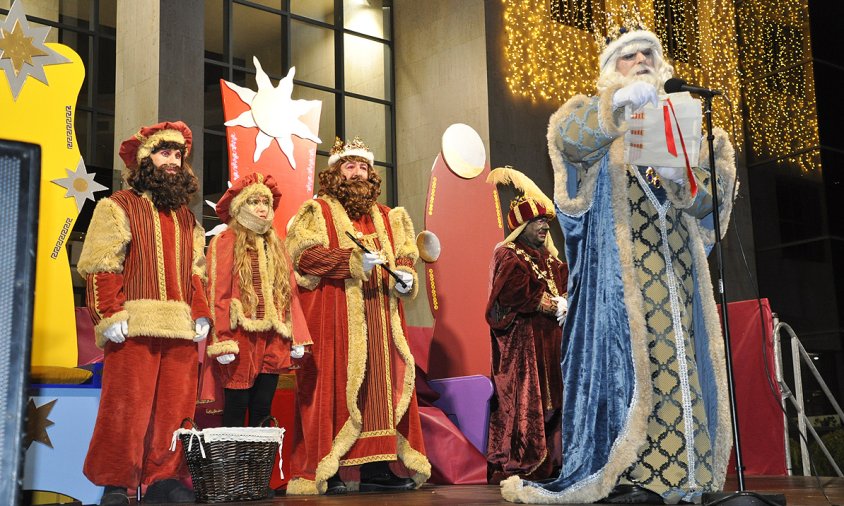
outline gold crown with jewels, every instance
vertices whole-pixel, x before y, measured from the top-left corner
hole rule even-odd
[[[359,157],[367,160],[371,167],[374,162],[374,154],[362,140],[359,136],[355,136],[352,140],[346,143],[340,138],[336,136],[334,144],[329,152],[330,154],[328,165],[332,166],[342,159],[352,157]]]

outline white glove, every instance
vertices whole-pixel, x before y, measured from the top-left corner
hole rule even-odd
[[[207,338],[210,328],[210,319],[203,317],[201,317],[195,321],[195,335],[193,338],[193,342],[199,342]]]
[[[375,253],[363,253],[362,260],[363,269],[365,273],[369,273],[373,269],[375,265],[381,265],[385,264],[385,260],[379,254]]]
[[[657,90],[652,84],[641,81],[636,81],[628,85],[617,90],[613,96],[612,101],[613,108],[616,109],[629,105],[633,111],[640,109],[649,102],[658,105],[658,101]]]
[[[678,184],[684,184],[686,180],[686,172],[685,168],[673,167],[655,167],[654,170],[658,173],[661,178],[672,181]]]
[[[216,359],[220,364],[225,365],[230,363],[234,361],[235,360],[235,356],[236,355],[228,353],[230,354],[225,354],[217,356]]]
[[[296,359],[301,359],[304,355],[304,345],[293,345],[291,348],[290,357]]]
[[[123,343],[128,335],[128,321],[124,321],[116,322],[107,327],[103,332],[104,337],[115,343]]]
[[[566,298],[561,296],[556,297],[552,297],[552,300],[556,302],[557,306],[556,317],[558,324],[562,326],[566,316],[568,308],[568,303]]]
[[[412,290],[413,286],[413,277],[411,273],[399,270],[395,272],[401,280],[407,285],[404,287],[397,281],[395,285],[395,289],[399,292],[403,294],[407,294]]]

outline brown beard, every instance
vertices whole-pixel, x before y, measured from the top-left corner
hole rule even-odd
[[[319,195],[329,195],[337,199],[343,206],[351,220],[356,220],[365,214],[368,214],[380,194],[380,176],[373,170],[369,169],[369,177],[366,181],[356,177],[350,180],[346,180],[337,168],[322,171],[319,176],[320,182],[320,188]]]
[[[137,192],[149,192],[150,197],[157,209],[163,211],[175,210],[189,203],[192,196],[198,189],[198,181],[187,163],[183,162],[182,168],[174,174],[168,174],[165,169],[168,165],[163,165],[157,168],[153,165],[152,159],[148,157],[141,161],[138,168],[130,172],[127,181]]]

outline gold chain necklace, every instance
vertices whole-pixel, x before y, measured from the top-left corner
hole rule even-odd
[[[559,291],[555,281],[550,273],[552,272],[552,260],[551,256],[546,257],[547,272],[540,269],[529,254],[519,247],[514,243],[510,242],[506,243],[505,247],[512,249],[517,255],[527,261],[535,275],[540,279],[545,281],[551,294],[555,297],[560,296]]]

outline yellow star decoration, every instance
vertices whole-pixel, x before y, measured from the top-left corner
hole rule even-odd
[[[46,428],[55,424],[48,417],[57,400],[57,398],[43,405],[36,407],[32,399],[29,399],[27,406],[27,418],[26,431],[24,443],[24,448],[28,449],[34,440],[52,448],[53,446]]]
[[[0,52],[0,59],[10,59],[16,76],[20,73],[24,63],[33,64],[32,56],[49,56],[49,54],[37,48],[33,43],[33,37],[27,37],[24,32],[19,22],[16,21],[13,29],[10,33],[4,29],[0,29]]]

